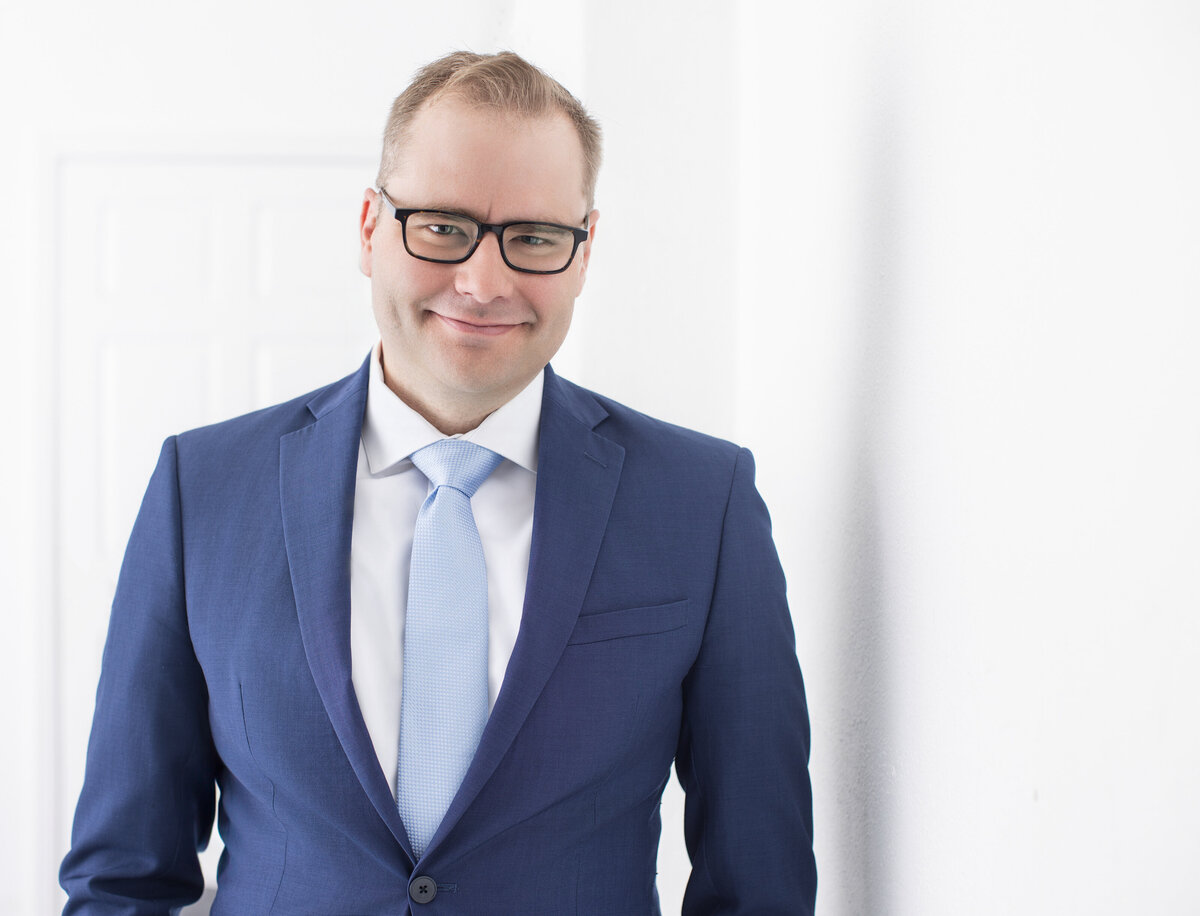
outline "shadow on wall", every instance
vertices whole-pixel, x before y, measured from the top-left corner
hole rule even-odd
[[[180,912],[180,916],[207,916],[210,912],[216,891],[214,887],[206,887],[201,897],[196,903],[184,908]]]
[[[849,913],[886,913],[887,891],[891,884],[888,857],[891,777],[888,762],[890,739],[888,724],[884,605],[878,501],[868,453],[858,460],[852,494],[854,512],[846,533],[844,578],[841,613],[844,627],[840,648],[838,751],[840,760],[836,790],[840,847],[844,855],[844,887]]]
[[[837,827],[845,871],[842,877],[847,913],[886,913],[893,880],[889,856],[893,775],[893,752],[888,661],[891,633],[888,618],[881,481],[881,439],[887,435],[888,399],[893,372],[899,227],[898,173],[903,141],[900,131],[901,119],[886,59],[874,76],[878,87],[866,130],[864,213],[859,224],[865,227],[858,315],[859,363],[853,390],[850,450],[853,462],[846,500],[840,616],[838,738]]]

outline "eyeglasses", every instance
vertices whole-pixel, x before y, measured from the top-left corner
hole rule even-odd
[[[513,270],[534,274],[556,274],[565,271],[571,263],[580,244],[588,239],[588,229],[544,222],[522,221],[499,224],[486,224],[461,214],[428,210],[398,208],[381,187],[379,193],[402,226],[402,233],[406,251],[417,259],[439,263],[455,264],[464,262],[473,255],[488,231],[496,235],[504,262]]]

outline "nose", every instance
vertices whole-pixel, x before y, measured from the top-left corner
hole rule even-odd
[[[493,232],[487,232],[471,258],[457,266],[455,281],[456,290],[460,295],[468,296],[481,303],[487,303],[511,295],[514,272],[504,261],[500,251],[499,240]]]

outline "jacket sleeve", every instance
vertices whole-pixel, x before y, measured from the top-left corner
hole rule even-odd
[[[736,462],[724,521],[713,597],[701,650],[684,683],[684,717],[675,765],[685,793],[685,837],[693,868],[683,902],[683,916],[796,916],[813,913],[816,888],[811,789],[808,768],[810,731],[803,683],[797,660],[784,578],[772,537],[768,512],[754,485],[753,457],[743,449]]]
[[[164,445],[131,535],[117,585],[103,658],[82,791],[75,813],[71,848],[60,868],[60,881],[69,898],[63,914],[163,916],[200,897],[204,885],[196,851],[207,844],[214,812],[216,756],[209,728],[206,685],[190,639],[186,613],[181,516],[175,439],[169,439]]]

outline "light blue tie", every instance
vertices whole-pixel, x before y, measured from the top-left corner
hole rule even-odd
[[[435,487],[420,509],[414,532],[404,633],[401,720],[397,784],[397,806],[417,858],[421,857],[441,822],[473,758],[488,715],[488,618],[486,566],[469,499],[503,459],[500,455],[464,440],[443,439],[417,451],[410,458]]]

